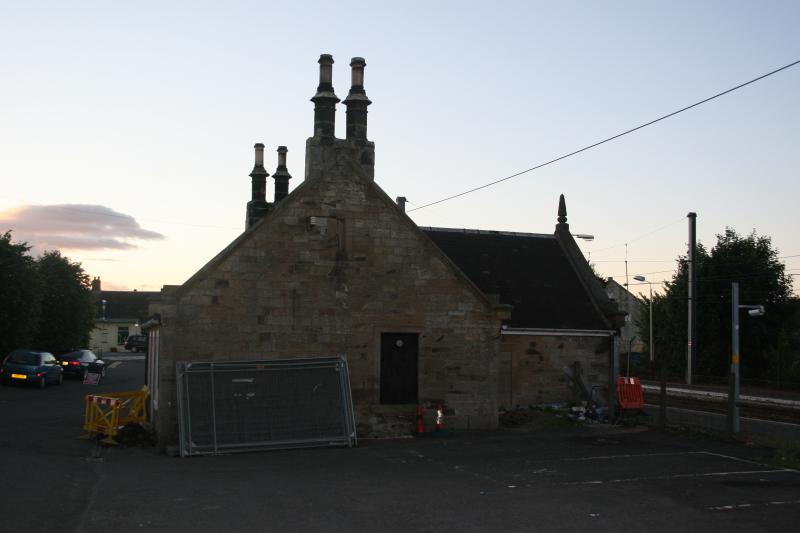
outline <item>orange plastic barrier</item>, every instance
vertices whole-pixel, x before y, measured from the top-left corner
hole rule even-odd
[[[642,409],[644,405],[643,389],[639,378],[633,377],[618,377],[616,386],[618,402],[621,409]]]
[[[146,402],[149,395],[149,389],[145,386],[139,391],[112,393],[101,395],[85,395],[85,409],[84,428],[87,432],[86,437],[91,437],[96,434],[107,436],[101,441],[108,444],[116,444],[114,438],[119,432],[120,428],[130,423],[147,422]]]
[[[94,434],[101,434],[107,437],[101,441],[110,444],[117,444],[112,438],[118,433],[119,425],[119,408],[120,400],[111,397],[96,395],[85,395],[85,411],[84,428],[87,432],[86,437],[90,437]]]

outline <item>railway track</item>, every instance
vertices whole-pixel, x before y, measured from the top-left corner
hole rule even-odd
[[[740,416],[764,420],[800,424],[800,405],[791,405],[798,402],[788,402],[784,404],[767,403],[740,399],[739,405],[740,409]],[[728,408],[727,397],[700,397],[687,394],[676,394],[668,390],[667,399],[667,406],[671,407],[704,412],[709,412],[725,414]],[[651,405],[658,406],[660,401],[660,395],[658,391],[651,390],[648,386],[644,392],[645,402]]]

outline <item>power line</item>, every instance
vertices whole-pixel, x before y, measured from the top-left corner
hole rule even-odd
[[[650,263],[673,262],[679,261],[679,257],[674,259],[664,260],[645,260],[629,259],[628,263]],[[735,258],[727,258],[723,260],[715,257],[714,262],[716,264],[733,264],[741,262],[741,259]],[[625,262],[625,259],[615,259],[611,260],[590,260],[591,263],[621,263]],[[800,257],[800,254],[794,254],[790,255],[778,256],[774,259],[784,259]]]
[[[676,259],[660,260],[655,260],[633,259],[628,259],[628,263],[659,263],[672,262]],[[615,259],[611,260],[593,260],[592,263],[609,263],[624,262],[626,259]]]
[[[791,63],[707,98],[655,119],[625,131],[566,154],[508,176],[462,192],[409,210],[408,212],[419,210],[463,196],[492,186],[554,163],[591,149],[666,119],[715,99],[799,64],[800,59]]]

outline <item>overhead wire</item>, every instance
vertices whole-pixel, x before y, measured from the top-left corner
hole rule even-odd
[[[604,144],[654,124],[703,104],[742,88],[794,66],[800,63],[800,59],[774,70],[692,104],[607,138],[532,167],[479,186],[423,205],[410,210],[408,212],[416,211],[431,206],[449,201],[495,185],[544,167]]]

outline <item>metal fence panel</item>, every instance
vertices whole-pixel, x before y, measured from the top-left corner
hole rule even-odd
[[[352,446],[356,444],[356,434],[347,362],[342,356],[316,358],[234,362],[178,362],[177,368],[178,410],[181,456],[315,446]]]

